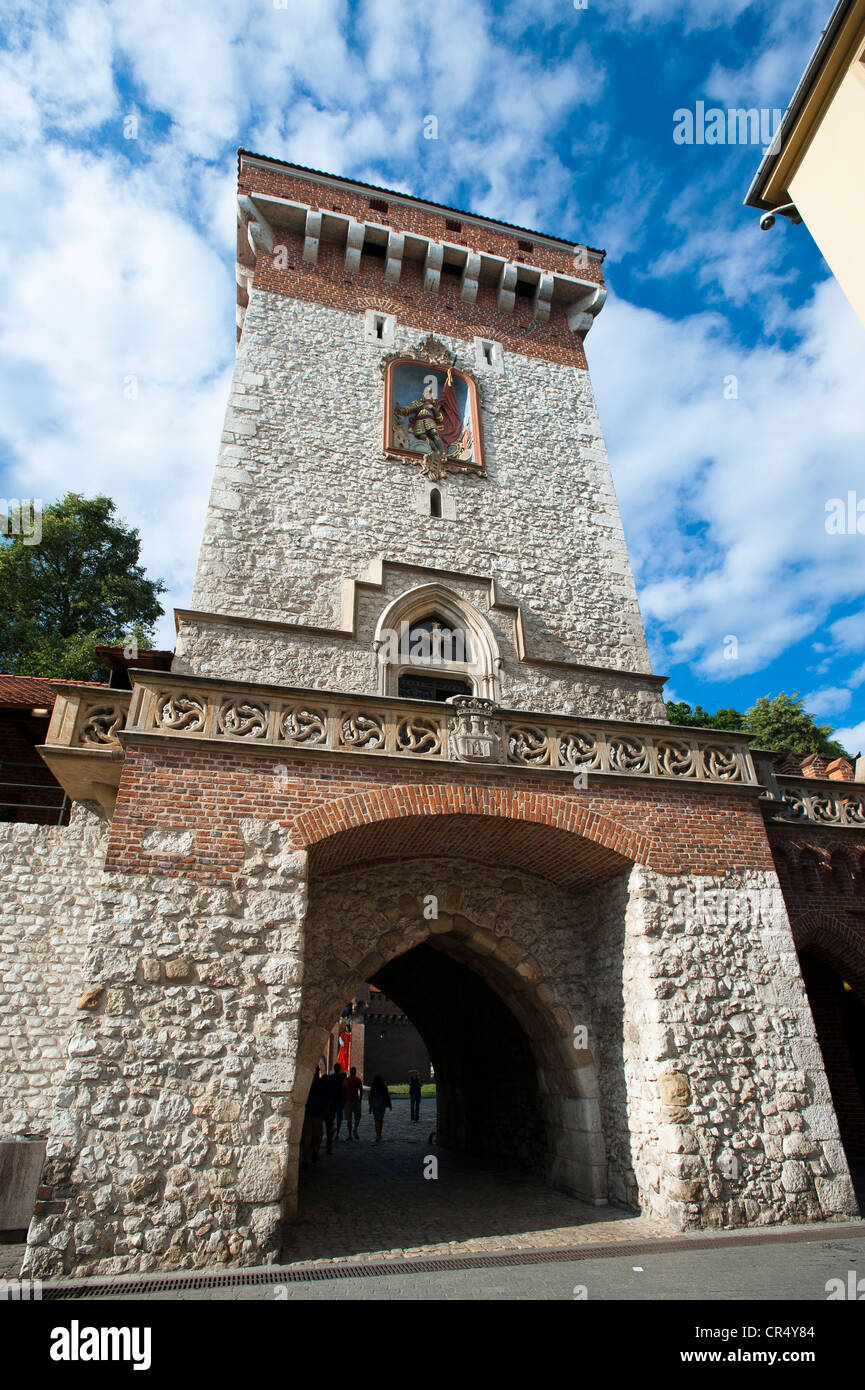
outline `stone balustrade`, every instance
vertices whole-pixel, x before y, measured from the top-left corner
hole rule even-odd
[[[825,779],[798,779],[779,776],[777,780],[778,791],[785,807],[776,809],[773,819],[783,823],[805,823],[836,827],[854,827],[861,831],[865,824],[865,786]]]
[[[52,683],[56,698],[47,737],[47,746],[57,746],[72,749],[121,749],[117,734],[125,725],[132,696],[132,691],[117,690],[107,687],[94,689],[91,684],[63,683]]]
[[[865,787],[835,781],[772,776],[767,784],[766,754],[751,755],[745,736],[670,726],[524,714],[472,696],[458,696],[443,704],[377,696],[342,695],[323,691],[237,684],[160,672],[136,672],[133,692],[57,682],[55,707],[43,755],[67,793],[80,800],[85,778],[100,784],[95,796],[105,802],[104,787],[119,780],[123,733],[239,745],[276,751],[424,761],[526,769],[537,773],[581,777],[659,779],[680,784],[704,783],[735,787],[770,787],[763,794],[767,815],[775,822],[865,828]]]
[[[490,701],[461,695],[444,704],[374,696],[339,695],[331,692],[240,685],[163,673],[137,672],[134,692],[110,691],[102,699],[73,686],[61,687],[48,743],[97,749],[120,746],[119,732],[228,743],[304,753],[324,752],[371,758],[399,758],[521,768],[543,773],[658,779],[756,787],[758,783],[745,739],[734,734],[717,737],[689,729],[520,713],[499,708]]]
[[[284,749],[513,767],[556,773],[657,778],[747,786],[767,786],[764,753],[753,758],[744,739],[736,734],[719,740],[702,731],[683,728],[525,715],[498,708],[490,701],[462,695],[443,705],[383,697],[340,696],[327,692],[229,685],[213,681],[148,672],[137,675],[134,692],[71,683],[55,683],[56,701],[43,754],[69,795],[81,798],[80,777],[91,775],[93,754],[122,756],[121,731]],[[862,829],[865,825],[865,786],[829,780],[773,776],[763,795],[768,816],[776,822]],[[74,753],[83,759],[70,787],[51,754]],[[119,769],[102,776],[117,783]]]

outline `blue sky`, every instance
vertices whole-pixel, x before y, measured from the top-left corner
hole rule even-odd
[[[762,693],[799,690],[854,752],[865,747],[865,536],[826,534],[826,502],[865,489],[862,461],[865,335],[806,230],[780,219],[768,234],[741,203],[762,154],[762,146],[674,144],[674,111],[695,106],[785,108],[831,10],[831,1],[590,0],[582,10],[569,1],[417,0],[83,0],[61,5],[7,0],[0,92],[2,291],[0,298],[0,494],[51,499],[70,489],[107,492],[142,533],[144,563],[169,583],[168,605],[187,604],[233,357],[236,146],[423,196],[607,249],[609,300],[587,340],[587,351],[656,671],[670,675],[669,692],[693,703],[746,706]],[[424,139],[424,119],[436,116],[438,139]],[[167,617],[159,635],[170,645],[174,626]]]

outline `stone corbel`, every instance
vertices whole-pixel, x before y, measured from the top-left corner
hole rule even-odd
[[[252,255],[256,258],[261,250],[272,256],[274,249],[274,236],[273,229],[249,196],[242,195],[237,198],[238,220],[242,226],[244,218],[248,219],[246,228],[248,241]]]
[[[314,265],[317,263],[321,231],[322,216],[321,212],[309,209],[307,213],[304,243],[302,257],[304,264]]]
[[[603,307],[606,297],[606,289],[600,286],[596,286],[591,288],[587,287],[585,294],[567,306],[568,325],[573,333],[587,333],[592,326],[594,319]]]
[[[443,247],[440,243],[429,242],[424,265],[424,272],[423,287],[425,292],[439,294],[441,269],[443,261]]]
[[[533,299],[533,316],[535,321],[541,323],[548,321],[550,316],[552,296],[554,287],[554,279],[551,273],[541,271]]]
[[[384,276],[386,282],[394,284],[399,283],[401,275],[404,250],[404,235],[390,230],[388,236],[386,262]]]
[[[347,232],[345,261],[345,272],[350,275],[355,275],[359,272],[365,236],[365,225],[350,218]]]
[[[517,266],[509,261],[503,265],[497,292],[497,306],[500,313],[512,313],[515,305],[515,289],[517,281]]]
[[[466,261],[461,281],[460,297],[465,303],[474,304],[476,300],[481,263],[481,258],[479,254],[474,252],[469,252]]]
[[[238,262],[235,269],[237,286],[240,292],[246,295],[248,300],[252,286],[254,276],[254,272],[252,268],[244,266]]]

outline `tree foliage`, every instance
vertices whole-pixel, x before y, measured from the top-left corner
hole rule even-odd
[[[162,580],[149,580],[139,563],[140,534],[117,518],[114,503],[102,494],[89,500],[79,493],[70,493],[43,510],[41,540],[31,545],[19,534],[0,542],[0,669],[12,673],[78,680],[102,680],[107,674],[94,655],[95,646],[136,644],[140,648],[151,647],[154,625],[163,612],[157,596],[166,591]]]
[[[833,757],[850,756],[841,744],[831,738],[833,726],[829,724],[817,724],[813,717],[804,707],[804,699],[796,692],[792,695],[781,692],[774,697],[762,696],[744,714],[733,708],[720,709],[712,716],[698,704],[694,709],[685,702],[669,701],[666,706],[670,722],[674,725],[742,731],[754,735],[754,747],[798,752],[804,754],[819,753]]]

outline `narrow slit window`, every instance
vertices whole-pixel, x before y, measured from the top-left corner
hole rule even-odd
[[[483,343],[483,354],[485,362],[489,365],[492,365],[492,343]]]
[[[380,341],[383,337],[384,325],[384,319],[381,315],[376,315],[375,320],[375,328],[376,336]]]
[[[442,503],[440,489],[433,488],[430,493],[430,515],[435,518],[441,518],[442,514]]]

